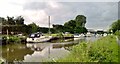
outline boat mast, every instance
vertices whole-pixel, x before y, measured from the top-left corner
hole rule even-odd
[[[48,20],[49,28],[49,37],[50,35],[50,16],[48,16]]]

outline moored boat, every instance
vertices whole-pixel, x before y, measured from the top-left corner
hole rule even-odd
[[[51,38],[52,40],[52,36],[46,36],[42,34],[38,33],[32,33],[34,34],[30,34],[28,38],[26,40],[27,42],[32,43],[33,43],[46,42],[50,40]]]

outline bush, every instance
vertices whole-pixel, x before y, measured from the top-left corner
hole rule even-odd
[[[18,37],[16,36],[10,36],[8,40],[8,42],[11,42],[18,43],[22,40]]]
[[[116,42],[116,38],[113,36],[106,36],[108,37],[103,37],[103,38],[98,40],[94,42],[89,42],[87,43],[83,42],[78,45],[74,46],[73,47],[71,51],[71,53],[68,57],[61,59],[58,60],[58,62],[118,62],[118,44]]]
[[[120,40],[120,30],[117,30],[115,33],[115,35],[117,35]]]

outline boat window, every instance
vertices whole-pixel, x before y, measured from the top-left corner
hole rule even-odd
[[[77,36],[80,34],[76,33],[77,34],[73,34]]]
[[[31,34],[30,37],[35,37],[35,34]]]
[[[40,34],[31,34],[29,37],[31,38],[40,37]]]

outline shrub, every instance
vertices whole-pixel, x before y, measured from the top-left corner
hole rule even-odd
[[[18,37],[16,36],[10,36],[8,40],[8,42],[11,42],[18,43],[22,40]]]
[[[120,30],[117,30],[115,33],[115,35],[117,35],[120,40]]]
[[[106,36],[108,37],[104,37],[94,42],[89,42],[87,43],[83,42],[78,45],[74,46],[73,47],[71,51],[71,53],[68,57],[61,59],[58,60],[58,62],[118,62],[118,43],[117,45],[115,36]]]

